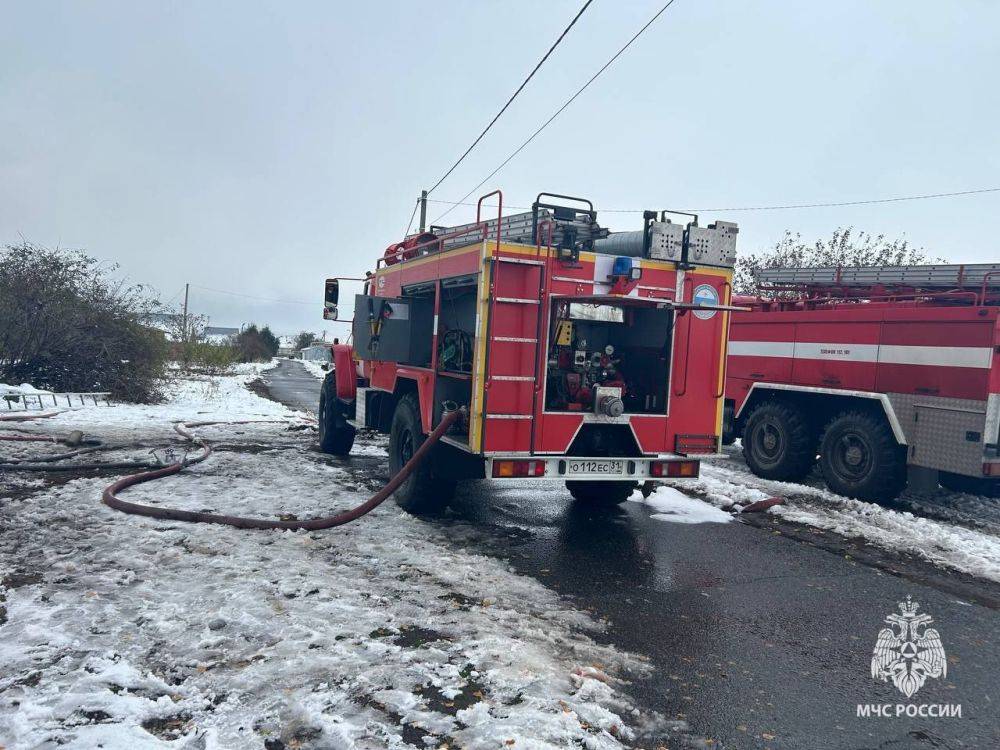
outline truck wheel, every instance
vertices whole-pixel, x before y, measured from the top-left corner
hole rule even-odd
[[[349,454],[353,445],[356,431],[354,427],[347,423],[336,395],[336,390],[333,374],[325,376],[321,389],[318,416],[319,442],[321,451],[330,454],[345,456]]]
[[[755,407],[747,419],[742,433],[744,458],[748,466],[755,475],[768,479],[782,481],[799,481],[807,475],[815,462],[816,450],[814,431],[800,409],[789,404],[777,401],[767,401]]]
[[[733,401],[727,400],[724,403],[723,417],[722,440],[723,445],[732,445],[738,437],[735,421],[735,405]]]
[[[394,493],[394,498],[398,505],[408,512],[416,514],[441,512],[447,505],[455,493],[456,481],[434,476],[434,453],[432,452],[410,475]],[[415,395],[409,394],[400,399],[395,409],[390,430],[389,449],[389,469],[393,476],[401,470],[427,438],[423,433],[418,401]]]
[[[1000,497],[1000,480],[995,478],[979,477],[974,477],[941,471],[939,477],[939,481],[942,486],[952,491],[994,498]]]
[[[898,443],[885,419],[869,413],[852,411],[842,413],[828,423],[822,437],[820,447],[820,465],[827,487],[835,493],[849,497],[872,501],[890,501],[901,492],[906,482],[905,448]]]
[[[639,483],[632,481],[577,481],[565,481],[567,489],[576,501],[590,505],[598,505],[607,506],[619,504],[627,500]]]

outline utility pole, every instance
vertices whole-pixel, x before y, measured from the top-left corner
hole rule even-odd
[[[182,329],[181,336],[183,345],[187,343],[188,312],[189,283],[186,283],[184,297],[182,323]]]
[[[426,215],[428,190],[422,190],[420,200],[419,198],[420,206],[420,217],[419,230],[421,234],[426,230]]]

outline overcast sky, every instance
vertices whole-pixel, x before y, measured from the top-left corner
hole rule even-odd
[[[0,243],[28,241],[84,249],[177,303],[184,281],[193,283],[191,306],[218,325],[269,323],[281,333],[336,327],[321,320],[322,281],[327,275],[358,275],[403,232],[419,189],[432,185],[478,133],[575,13],[583,0],[425,2],[149,2],[4,2],[0,26]],[[601,208],[730,207],[865,199],[1000,186],[999,3],[992,0],[840,0],[833,2],[678,0],[631,49],[482,191],[501,186],[509,204],[528,205],[539,190],[588,196]],[[736,220],[743,250],[771,245],[789,228],[813,240],[843,224],[908,240],[952,261],[1000,261],[996,222],[1000,192],[978,196],[861,207],[759,212],[711,211],[703,218]],[[458,200],[507,156],[662,5],[662,0],[597,0],[487,138],[432,197]],[[639,226],[636,214],[608,214],[602,223],[621,230]],[[311,304],[278,304],[225,295],[202,287]],[[456,223],[471,218],[464,207],[447,217]]]

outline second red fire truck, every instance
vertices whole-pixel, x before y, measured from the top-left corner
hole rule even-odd
[[[357,428],[372,428],[389,434],[389,465],[395,474],[448,412],[459,411],[462,417],[395,494],[402,507],[416,511],[431,510],[447,503],[459,480],[481,477],[563,480],[572,496],[584,502],[618,503],[639,484],[669,477],[697,477],[700,458],[719,452],[724,383],[725,345],[737,229],[734,223],[673,223],[664,212],[645,212],[642,230],[612,233],[599,225],[591,202],[541,193],[529,213],[503,216],[501,195],[493,194],[501,209],[488,221],[477,211],[477,222],[457,227],[435,227],[388,247],[354,299],[353,343],[334,346],[334,370],[324,382],[319,413],[322,449],[342,455],[350,451]],[[339,279],[328,280],[324,317],[337,317]]]
[[[908,474],[957,490],[996,495],[1000,484],[1000,264],[864,268],[774,269],[758,276],[767,299],[736,298],[752,310],[733,314],[730,336],[726,398],[728,436],[741,436],[746,463],[757,476],[784,481],[802,480],[818,462],[827,487],[840,494],[870,500],[891,500],[906,486]]]

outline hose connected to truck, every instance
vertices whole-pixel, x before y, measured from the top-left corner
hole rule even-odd
[[[130,502],[120,499],[116,494],[129,487],[176,474],[186,467],[207,459],[212,453],[210,446],[204,440],[198,440],[187,430],[219,422],[200,422],[175,425],[174,430],[190,441],[199,442],[203,452],[194,458],[182,460],[161,468],[130,475],[119,479],[104,490],[102,502],[109,507],[127,513],[165,520],[219,524],[245,529],[274,530],[322,530],[346,524],[367,514],[389,498],[427,456],[431,449],[459,417],[459,411],[445,413],[441,421],[403,467],[389,481],[381,490],[359,506],[335,515],[300,521],[285,521],[227,515],[150,506]]]

